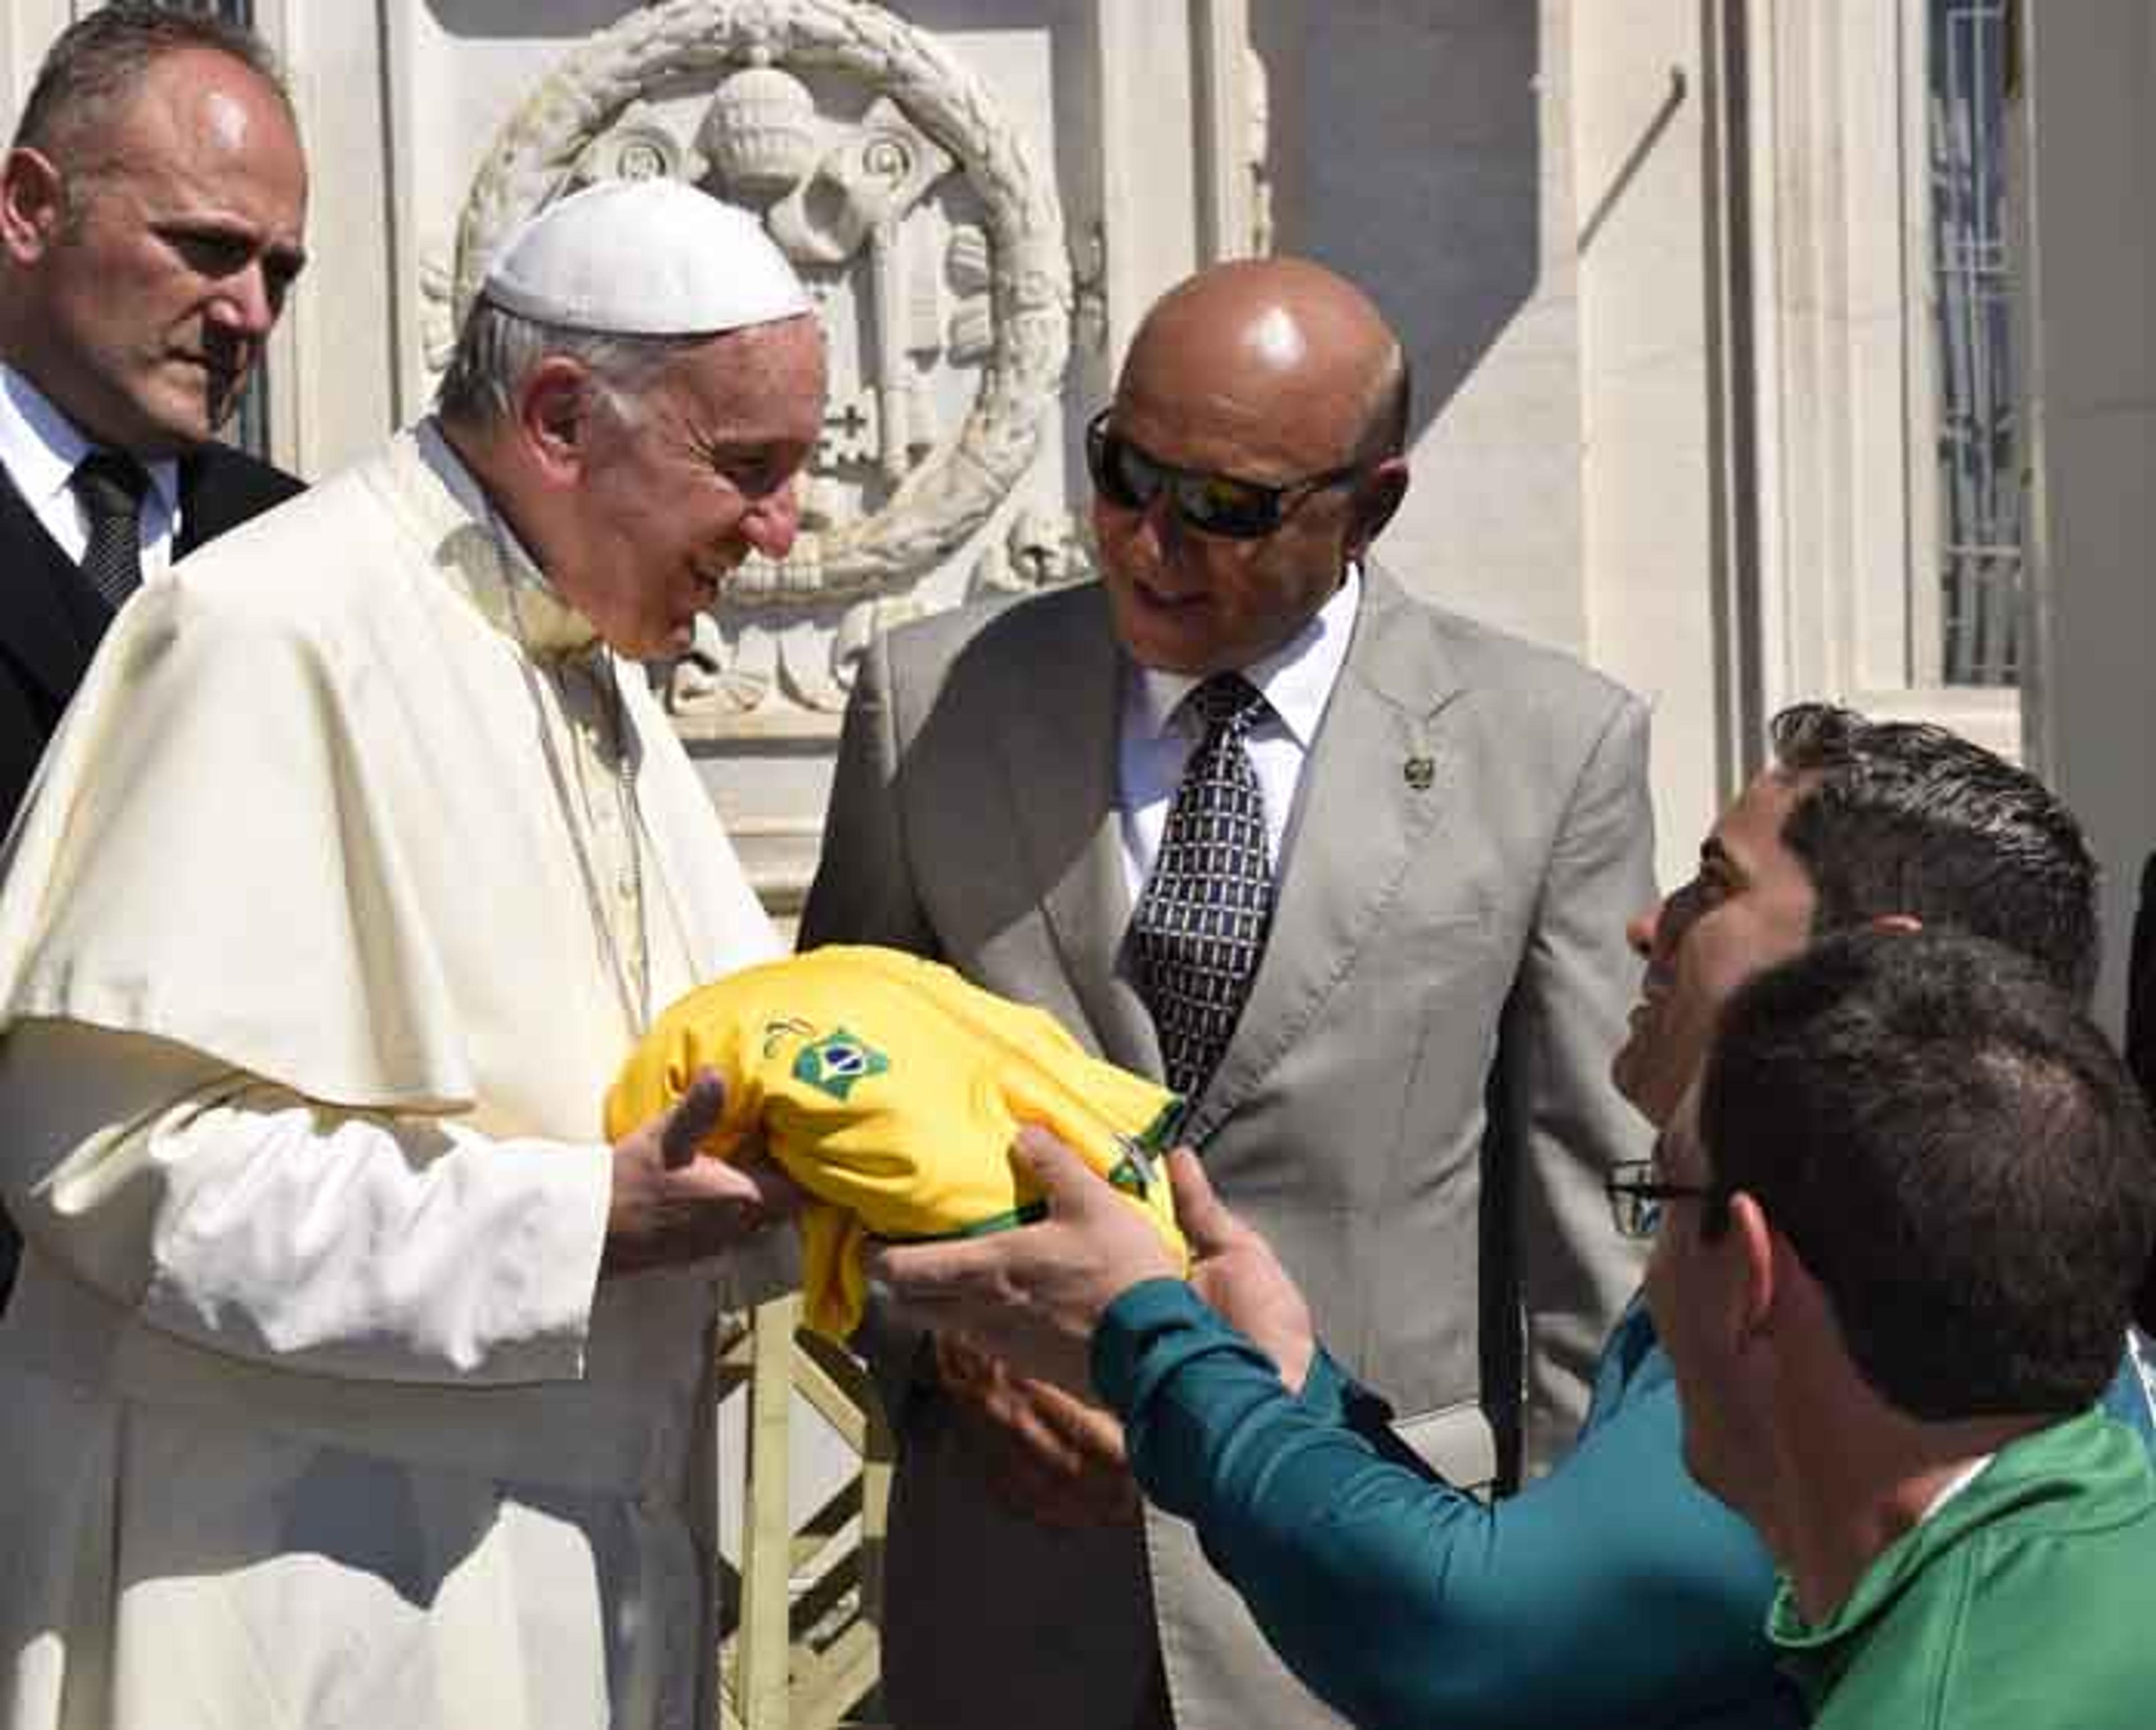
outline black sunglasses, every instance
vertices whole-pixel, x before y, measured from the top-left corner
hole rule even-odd
[[[1086,452],[1093,484],[1102,498],[1120,509],[1143,511],[1164,490],[1179,521],[1202,533],[1229,539],[1255,540],[1272,534],[1296,506],[1311,495],[1359,476],[1368,466],[1361,462],[1280,485],[1179,468],[1160,461],[1112,430],[1107,423],[1111,409],[1103,408],[1086,428]]]

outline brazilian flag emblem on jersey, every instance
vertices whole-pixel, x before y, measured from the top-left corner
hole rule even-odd
[[[841,1028],[803,1047],[797,1054],[791,1071],[795,1079],[844,1102],[856,1083],[887,1072],[891,1066],[888,1057],[857,1036]]]

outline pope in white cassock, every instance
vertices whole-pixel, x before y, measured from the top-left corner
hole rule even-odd
[[[434,419],[141,591],[108,637],[14,835],[0,917],[0,1184],[28,1245],[0,1348],[0,1726],[568,1727],[708,1724],[713,1640],[697,1502],[709,1499],[706,1342],[731,1246],[789,1205],[783,1179],[685,1156],[714,1113],[710,1088],[613,1147],[600,1132],[602,1094],[652,1006],[777,947],[706,795],[634,663],[685,644],[695,616],[751,549],[782,555],[798,521],[791,482],[818,437],[824,387],[822,340],[799,283],[753,220],[676,184],[595,187],[552,207],[504,247],[463,333]]]

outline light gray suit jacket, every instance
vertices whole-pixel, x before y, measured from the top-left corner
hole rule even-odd
[[[1347,658],[1299,784],[1266,951],[1231,1045],[1185,1128],[1222,1195],[1268,1237],[1307,1295],[1330,1350],[1403,1414],[1403,1432],[1455,1481],[1478,1484],[1547,1458],[1573,1433],[1594,1355],[1639,1267],[1609,1225],[1601,1180],[1613,1161],[1645,1154],[1645,1134],[1606,1074],[1639,975],[1621,928],[1652,896],[1645,712],[1635,699],[1573,662],[1419,603],[1371,568]],[[802,942],[882,942],[942,959],[988,988],[1052,1010],[1091,1049],[1157,1077],[1161,1060],[1148,1015],[1120,961],[1132,906],[1121,861],[1116,778],[1122,662],[1099,588],[1090,586],[909,626],[872,646],[858,674]],[[901,1453],[887,1568],[886,1697],[902,1730],[1125,1726],[1142,1720],[1158,1646],[1181,1730],[1335,1722],[1280,1666],[1182,1523],[1148,1509],[1142,1558],[1137,1533],[1051,1532],[996,1507],[978,1486],[933,1396],[898,1401]]]

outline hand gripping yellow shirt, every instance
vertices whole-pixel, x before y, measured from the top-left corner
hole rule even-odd
[[[843,1339],[858,1325],[865,1293],[860,1254],[866,1237],[911,1241],[977,1235],[1039,1218],[1045,1206],[1037,1185],[1012,1164],[1008,1150],[1022,1123],[1051,1130],[1147,1216],[1184,1266],[1188,1260],[1159,1159],[1178,1115],[1180,1100],[1161,1086],[1089,1055],[1050,1014],[983,991],[947,967],[891,949],[838,945],[743,970],[688,993],[660,1016],[619,1072],[606,1100],[607,1133],[618,1139],[677,1101],[701,1068],[712,1068],[726,1083],[725,1112],[703,1150],[729,1158],[761,1136],[771,1155],[814,1198],[801,1216],[805,1321],[821,1333]]]

